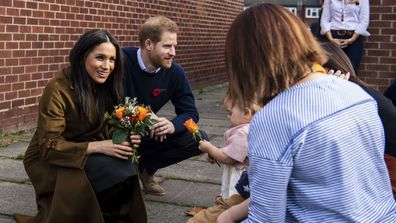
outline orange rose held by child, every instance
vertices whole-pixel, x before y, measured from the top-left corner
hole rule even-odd
[[[115,110],[115,114],[118,119],[122,119],[124,112],[125,108],[121,107]]]
[[[149,114],[150,110],[144,107],[140,106],[137,107],[138,113],[137,120],[139,121],[143,121],[147,116]]]
[[[192,118],[191,118],[187,120],[186,120],[184,124],[184,125],[190,133],[194,133],[198,131],[199,129],[198,125],[194,122]]]

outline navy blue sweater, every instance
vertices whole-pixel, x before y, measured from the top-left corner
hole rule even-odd
[[[172,66],[168,69],[161,68],[159,72],[155,73],[149,73],[142,70],[138,64],[137,55],[138,48],[129,47],[127,48],[123,48],[124,55],[125,71],[124,80],[125,82],[126,96],[133,98],[136,97],[139,104],[149,105],[156,114],[170,99],[175,108],[176,117],[172,120],[171,120],[175,128],[175,133],[185,130],[184,123],[187,119],[192,118],[196,122],[198,122],[199,118],[198,112],[195,104],[195,100],[190,86],[184,70],[176,63],[172,61]]]

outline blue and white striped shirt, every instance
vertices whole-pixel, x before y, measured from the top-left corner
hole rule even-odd
[[[396,222],[396,205],[392,193],[387,170],[384,160],[384,136],[382,124],[378,116],[376,102],[357,85],[339,78],[330,76],[324,76],[313,80],[298,84],[283,92],[277,96],[255,115],[251,123],[249,137],[249,151],[250,167],[248,172],[251,192],[251,197],[248,219],[244,222]]]

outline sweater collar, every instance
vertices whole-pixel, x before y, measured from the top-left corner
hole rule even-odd
[[[161,67],[158,68],[153,72],[147,69],[143,61],[141,54],[141,49],[140,47],[137,51],[137,57],[138,63],[141,69],[142,70],[148,73],[158,73],[160,71]]]

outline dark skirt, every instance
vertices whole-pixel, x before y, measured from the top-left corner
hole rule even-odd
[[[120,159],[102,154],[94,154],[89,156],[85,165],[85,172],[90,182],[92,187],[96,194],[97,194],[123,181],[132,176],[137,175],[137,170],[136,166],[132,163],[131,159],[126,160]]]

